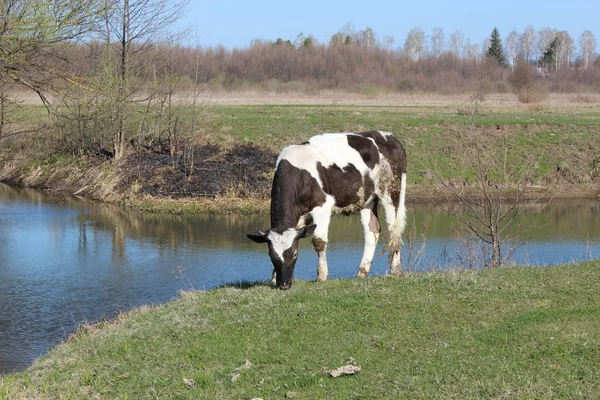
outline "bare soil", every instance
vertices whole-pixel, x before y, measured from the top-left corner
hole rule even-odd
[[[205,145],[196,149],[195,163],[176,161],[169,154],[152,152],[131,154],[120,164],[120,181],[118,190],[122,192],[132,192],[136,195],[178,199],[190,197],[196,198],[200,197],[211,198],[221,197],[254,198],[269,198],[272,170],[278,155],[252,144],[244,144],[226,150],[214,145]]]

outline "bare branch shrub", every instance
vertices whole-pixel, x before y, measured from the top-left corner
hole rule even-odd
[[[479,90],[475,93],[470,96],[466,102],[461,104],[457,106],[457,113],[460,115],[468,115],[471,122],[474,116],[480,114],[481,110],[481,106],[485,99],[485,93],[482,85],[480,85]]]
[[[425,233],[421,233],[417,238],[416,229],[416,221],[413,213],[411,213],[412,219],[407,237],[405,241],[407,252],[406,262],[405,263],[407,272],[418,271],[425,262],[426,254],[425,256],[425,251],[427,240]]]
[[[583,93],[579,92],[575,95],[570,97],[570,101],[574,103],[583,103],[587,104],[600,103],[600,96],[587,93]]]
[[[443,181],[439,182],[453,201],[442,206],[446,212],[455,217],[458,223],[456,227],[456,236],[460,243],[457,253],[458,264],[468,268],[480,267],[496,267],[506,264],[512,257],[517,249],[524,244],[522,236],[525,227],[519,224],[519,216],[527,210],[531,210],[533,205],[539,205],[539,210],[549,203],[539,203],[544,194],[533,197],[529,196],[528,187],[532,186],[534,165],[539,160],[530,158],[526,162],[515,165],[508,160],[509,147],[506,143],[500,155],[497,149],[487,148],[478,141],[474,140],[467,144],[469,151],[465,152],[464,163],[473,174],[473,182],[471,187],[462,187],[458,188]],[[517,225],[516,233],[509,234],[509,227]]]
[[[509,82],[513,91],[517,96],[520,102],[528,104],[529,103],[538,103],[546,99],[548,95],[548,90],[540,83],[535,81],[535,75],[534,66],[524,62],[519,62],[509,78]]]

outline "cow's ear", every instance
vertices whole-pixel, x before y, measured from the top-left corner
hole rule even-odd
[[[312,235],[317,225],[315,224],[311,224],[313,225],[306,226],[297,230],[297,233],[296,238],[301,239],[299,238],[304,238]]]
[[[267,242],[266,233],[259,231],[259,233],[258,235],[254,234],[247,234],[247,237],[256,243],[265,243]]]

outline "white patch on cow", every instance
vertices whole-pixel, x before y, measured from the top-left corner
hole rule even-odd
[[[387,139],[389,136],[393,136],[393,133],[384,131],[377,131],[383,136],[387,141]]]
[[[280,234],[274,231],[270,231],[266,238],[271,242],[271,244],[274,252],[276,253],[280,260],[285,260],[283,255],[284,251],[292,247],[293,241],[295,240],[297,233],[296,229],[290,227],[289,229]]]
[[[308,171],[317,181],[322,188],[323,185],[317,169],[318,162],[325,168],[335,165],[342,169],[351,163],[363,177],[370,172],[370,168],[366,165],[361,156],[356,150],[348,145],[347,136],[356,134],[350,133],[333,133],[318,135],[313,137],[308,141],[309,145],[294,145],[284,148],[279,157],[276,166],[283,158],[296,167]]]
[[[324,247],[323,251],[318,251],[317,277],[318,281],[323,281],[327,280],[328,274],[328,270],[326,254],[326,249],[328,241],[328,232],[331,219],[331,213],[335,203],[335,198],[327,194],[325,203],[321,207],[316,207],[310,212],[313,222],[316,226],[314,233],[314,240],[318,239],[322,240]]]

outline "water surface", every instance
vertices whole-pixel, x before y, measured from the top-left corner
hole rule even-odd
[[[0,372],[23,370],[36,357],[46,352],[75,329],[79,323],[112,317],[122,310],[146,304],[157,304],[175,298],[181,289],[207,289],[230,283],[269,279],[272,268],[265,247],[246,239],[246,233],[268,228],[268,215],[182,216],[149,215],[61,195],[49,195],[35,190],[17,189],[0,184]],[[527,242],[516,255],[516,261],[539,265],[563,263],[600,257],[600,202],[596,200],[556,201],[544,210],[529,213],[524,224],[530,227],[526,233]],[[414,246],[411,256],[416,269],[440,268],[455,261],[454,253],[457,243],[453,236],[453,219],[433,204],[409,204],[409,229],[413,227]],[[328,258],[331,278],[354,277],[361,257],[363,237],[359,217],[337,217],[332,220]],[[316,256],[308,241],[303,241],[294,277],[313,280],[316,276]],[[387,272],[387,256],[379,256],[374,263],[372,274],[382,274]],[[418,261],[415,256],[422,247],[424,251]],[[406,245],[403,258],[410,258]]]

